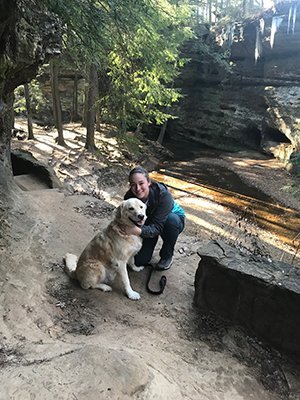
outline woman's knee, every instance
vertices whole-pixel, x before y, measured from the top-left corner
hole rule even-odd
[[[179,215],[172,213],[170,213],[167,219],[165,224],[164,229],[169,230],[169,229],[173,230],[174,229],[178,230],[179,234],[183,229],[184,225],[184,223],[182,219]]]

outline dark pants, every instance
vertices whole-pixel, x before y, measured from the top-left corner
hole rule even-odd
[[[175,244],[179,235],[184,229],[184,218],[174,213],[170,213],[165,223],[164,228],[161,234],[161,237],[163,241],[163,244],[159,254],[162,259],[167,259],[173,256]],[[136,266],[147,265],[150,261],[152,257],[154,250],[158,240],[158,236],[154,238],[149,238],[143,239],[143,244],[141,249],[135,257],[135,262]]]

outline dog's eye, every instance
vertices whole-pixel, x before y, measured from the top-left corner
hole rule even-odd
[[[129,207],[129,210],[134,210],[134,207]]]

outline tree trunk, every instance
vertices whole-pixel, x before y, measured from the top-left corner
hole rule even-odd
[[[96,64],[92,63],[89,69],[89,79],[87,105],[87,111],[86,115],[87,127],[86,139],[85,148],[90,151],[94,151],[96,148],[94,139],[95,131],[95,126],[96,110],[95,105],[97,98],[97,88],[98,82],[97,69]]]
[[[86,127],[87,125],[87,119],[88,101],[88,94],[89,90],[88,77],[86,76],[85,80],[84,97],[84,106],[82,120],[82,127]],[[88,75],[87,73],[86,75]]]
[[[101,109],[99,104],[98,103],[95,109],[96,113],[96,129],[99,133],[101,130],[101,126],[102,116]],[[97,70],[97,79],[96,96],[96,100],[98,100],[99,102],[100,96],[99,78],[98,72]]]
[[[24,91],[26,104],[27,116],[28,134],[28,139],[30,140],[34,140],[33,128],[32,119],[32,114],[31,107],[30,94],[29,87],[28,83],[25,83],[24,86]]]
[[[74,77],[73,97],[72,110],[72,122],[74,122],[78,120],[78,74],[76,70]]]
[[[122,134],[125,134],[127,130],[127,123],[125,111],[125,107],[123,105],[123,110],[121,119],[120,124],[120,130]]]
[[[57,139],[57,143],[62,146],[66,146],[63,135],[62,115],[61,106],[61,105],[59,93],[58,80],[58,75],[57,66],[56,66],[54,61],[52,59],[50,62],[50,70],[51,84],[52,92],[53,110],[55,125],[57,129],[58,135]]]
[[[99,107],[97,107],[96,112],[96,129],[99,133],[101,130],[101,113]]]
[[[164,138],[167,126],[168,121],[165,121],[160,130],[160,133],[158,137],[157,142],[161,144],[162,145]]]
[[[143,124],[142,123],[138,123],[138,124],[135,131],[135,135],[140,135],[141,133],[143,128]]]

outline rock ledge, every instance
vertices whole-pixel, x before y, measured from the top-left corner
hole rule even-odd
[[[195,305],[203,309],[210,310],[235,323],[240,324],[252,333],[265,340],[278,349],[290,352],[299,357],[300,351],[300,270],[294,266],[281,262],[269,260],[265,258],[245,254],[221,241],[210,241],[199,248],[198,253],[201,258],[195,277],[195,294],[194,299]]]

